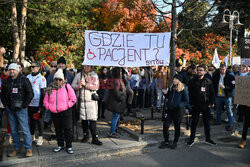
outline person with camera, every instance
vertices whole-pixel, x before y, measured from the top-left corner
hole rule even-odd
[[[18,64],[14,63],[11,63],[8,67],[9,73],[9,77],[3,82],[1,94],[1,99],[4,106],[5,107],[8,114],[8,117],[11,129],[11,134],[13,139],[14,147],[15,147],[12,153],[8,154],[9,157],[13,157],[17,155],[16,154],[20,152],[21,147],[20,136],[18,130],[18,126],[19,124],[22,131],[24,140],[24,145],[26,152],[26,157],[31,157],[32,155],[32,139],[29,127],[28,120],[28,113],[27,108],[34,96],[34,95],[30,81],[23,75],[19,73],[19,68]]]
[[[72,107],[76,102],[76,97],[75,93],[73,89],[66,81],[65,76],[62,69],[58,69],[56,73],[54,75],[54,81],[47,87],[45,95],[43,102],[46,109],[51,111],[52,117],[53,122],[55,126],[56,135],[58,147],[54,149],[54,152],[59,152],[64,149],[64,140],[66,143],[67,153],[69,154],[73,154],[72,143],[73,134],[72,133]]]
[[[92,136],[92,144],[98,145],[102,145],[102,142],[98,140],[98,136],[96,132],[96,122],[98,118],[98,103],[99,97],[97,93],[96,92],[99,88],[99,80],[98,76],[93,70],[92,66],[84,65],[83,64],[83,68],[82,72],[78,73],[74,79],[72,83],[72,86],[76,92],[78,98],[78,102],[77,107],[80,112],[80,118],[82,121],[83,135],[84,135],[82,140],[81,141],[82,143],[86,143],[88,141],[89,137],[89,128]]]

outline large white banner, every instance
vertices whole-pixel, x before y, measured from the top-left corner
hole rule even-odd
[[[169,53],[170,39],[171,33],[129,33],[113,32],[97,31],[85,30],[85,55],[83,65],[106,66],[136,67],[141,66],[169,65],[169,60],[170,58]]]

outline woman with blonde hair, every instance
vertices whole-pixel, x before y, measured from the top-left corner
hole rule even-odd
[[[189,97],[187,88],[182,82],[182,76],[178,74],[176,75],[175,75],[173,80],[173,84],[168,92],[166,96],[167,100],[166,105],[166,113],[164,113],[164,117],[163,130],[164,140],[159,147],[160,149],[167,148],[176,149],[178,140],[180,135],[180,125],[185,112],[185,107],[187,107],[189,103]],[[169,143],[169,127],[172,122],[174,123],[175,133],[174,141],[173,142],[171,146]]]

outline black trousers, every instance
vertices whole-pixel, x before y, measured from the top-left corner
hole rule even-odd
[[[104,102],[101,100],[99,100],[98,103],[98,117],[102,116],[100,115],[104,116],[105,110],[105,102]]]
[[[242,140],[246,140],[247,138],[248,128],[250,125],[250,107],[246,106],[242,106],[242,109],[244,116],[243,130],[242,135]]]
[[[88,120],[82,120],[82,122],[83,134],[87,136],[89,135],[89,128],[92,136],[92,138],[93,140],[97,139],[96,128],[96,121]]]
[[[204,127],[204,128],[206,139],[210,139],[210,126],[209,122],[210,118],[210,111],[208,106],[206,107],[200,107],[197,106],[193,107],[193,108],[191,112],[192,117],[191,128],[191,134],[190,139],[193,140],[195,139],[195,135],[197,126],[199,120],[199,116],[201,112],[202,114],[203,121]]]
[[[37,120],[36,121],[33,117],[33,115],[38,113],[39,111],[39,107],[30,107],[29,105],[28,109],[29,121],[30,131],[32,136],[33,135],[35,134],[36,125],[37,125],[39,133],[39,136],[42,136],[43,134],[43,130],[42,121],[41,117],[42,118],[41,114],[42,115],[40,112],[40,118]]]
[[[57,139],[58,146],[64,146],[64,141],[66,142],[66,146],[67,148],[71,148],[72,146],[72,137],[73,139],[72,130],[72,110],[71,108],[64,111],[57,113],[52,113],[52,119],[55,126],[56,135]]]
[[[180,125],[185,112],[185,109],[184,108],[181,108],[177,109],[170,110],[167,112],[167,116],[164,120],[163,127],[163,133],[165,142],[168,142],[169,140],[169,128],[172,122],[174,123],[175,132],[174,143],[177,143],[179,139],[180,135]]]

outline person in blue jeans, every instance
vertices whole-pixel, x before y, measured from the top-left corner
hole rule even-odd
[[[112,70],[111,74],[112,78],[108,81],[106,82],[110,84],[110,88],[105,99],[107,105],[107,109],[112,112],[112,116],[110,133],[109,137],[114,138],[119,138],[119,135],[115,132],[117,125],[120,115],[120,114],[125,112],[126,104],[126,88],[124,83],[122,79],[122,72],[121,68],[117,67],[116,67]]]
[[[212,80],[214,88],[214,91],[216,96],[215,100],[216,108],[216,123],[217,125],[221,123],[221,113],[223,108],[223,104],[227,105],[226,106],[226,109],[229,122],[229,125],[225,127],[227,131],[231,131],[233,130],[234,120],[232,108],[232,100],[233,90],[235,87],[235,77],[230,74],[230,73],[226,71],[226,66],[225,64],[221,64],[218,72],[214,74]]]
[[[28,115],[27,108],[33,98],[34,95],[32,87],[30,82],[24,75],[19,73],[19,68],[17,64],[15,63],[11,63],[8,68],[10,77],[6,79],[3,83],[1,95],[1,99],[3,104],[6,108],[6,110],[8,114],[9,121],[11,129],[11,134],[12,136],[15,149],[12,153],[8,154],[9,157],[14,157],[19,152],[21,147],[20,140],[20,136],[18,130],[18,125],[20,125],[20,127],[23,133],[24,142],[24,146],[26,151],[26,157],[31,157],[32,155],[32,138],[30,132],[28,121]]]

